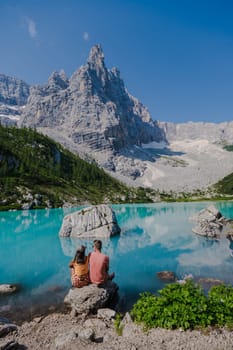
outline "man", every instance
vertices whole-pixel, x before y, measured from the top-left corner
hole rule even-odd
[[[102,246],[102,242],[99,240],[94,240],[93,252],[90,255],[89,259],[90,273],[90,277],[91,283],[97,284],[97,285],[105,283],[107,280],[111,280],[115,277],[115,273],[109,274],[111,275],[108,274],[109,266],[109,258],[108,256],[101,253]]]

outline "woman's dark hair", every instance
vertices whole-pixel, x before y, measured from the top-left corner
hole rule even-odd
[[[77,264],[78,263],[84,264],[86,259],[85,252],[86,247],[84,246],[82,246],[78,248],[75,255],[74,260]]]

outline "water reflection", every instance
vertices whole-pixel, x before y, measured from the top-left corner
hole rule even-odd
[[[218,278],[233,284],[232,275],[233,258],[231,254],[233,245],[225,238],[219,242],[205,239],[192,233],[193,222],[188,219],[202,209],[207,207],[210,203],[197,203],[156,204],[144,205],[113,205],[122,233],[117,237],[103,240],[103,252],[110,256],[111,270],[116,272],[116,281],[120,287],[120,294],[125,305],[131,306],[136,299],[139,293],[146,290],[155,292],[164,286],[164,282],[157,279],[156,272],[163,270],[171,270],[180,278],[190,273],[197,277],[209,277]],[[77,246],[85,243],[88,252],[92,251],[93,239],[87,240],[68,238],[59,238],[58,235],[64,215],[78,209],[58,209],[0,213],[0,283],[22,283],[23,289],[19,294],[0,301],[0,310],[9,306],[26,305],[33,309],[35,303],[47,305],[62,302],[65,294],[70,287],[70,283],[68,263],[74,256]],[[232,202],[220,202],[215,204],[225,217],[233,218],[233,209]]]
[[[161,270],[171,270],[175,272],[179,279],[185,275],[191,273],[197,277],[213,277],[220,278],[227,283],[232,283],[231,275],[233,259],[231,256],[231,251],[230,242],[226,239],[221,240],[221,242],[207,239],[196,235],[192,232],[193,223],[188,219],[196,212],[206,207],[206,203],[182,203],[178,204],[169,204],[114,206],[117,218],[122,231],[120,236],[103,242],[103,247],[104,253],[108,254],[111,258],[112,266],[117,276],[117,281],[122,288],[129,291],[132,288],[136,293],[145,290],[155,291],[162,283],[156,279],[155,274]],[[92,250],[92,241],[87,241],[79,239],[61,239],[60,242],[64,254],[71,257],[74,255],[76,247],[81,244],[85,244],[88,252]],[[127,275],[125,275],[125,269],[127,266]],[[224,208],[221,203],[222,210]]]

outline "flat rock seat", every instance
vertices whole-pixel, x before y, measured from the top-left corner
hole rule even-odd
[[[66,296],[65,295],[64,302],[65,304],[71,307],[71,309],[76,315],[85,314],[87,315],[92,313],[96,313],[98,309],[109,306],[113,301],[117,299],[117,294],[118,288],[117,284],[111,281],[108,281],[104,284],[99,286],[95,284],[90,284],[81,288],[71,288]]]

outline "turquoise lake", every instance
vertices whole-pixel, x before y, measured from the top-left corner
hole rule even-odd
[[[119,236],[103,241],[103,252],[110,256],[110,270],[116,273],[115,281],[119,285],[120,307],[125,310],[129,309],[137,298],[140,292],[147,291],[155,292],[166,284],[157,278],[156,272],[164,270],[172,270],[179,279],[190,273],[197,278],[208,277],[221,279],[226,283],[233,284],[233,258],[231,254],[230,243],[226,238],[220,241],[208,240],[193,233],[192,229],[196,224],[188,219],[202,209],[210,205],[210,201],[197,203],[165,203],[129,205],[113,205],[122,232]],[[69,238],[59,238],[58,234],[64,216],[79,208],[59,209],[0,212],[0,283],[20,283],[21,291],[8,297],[0,298],[0,315],[10,315],[12,311],[27,315],[34,315],[40,310],[44,309],[51,310],[61,303],[70,286],[70,278],[68,265],[73,256],[78,245],[85,244],[88,252],[92,250],[92,241]],[[224,216],[228,218],[233,218],[233,202],[217,202],[214,203]]]

